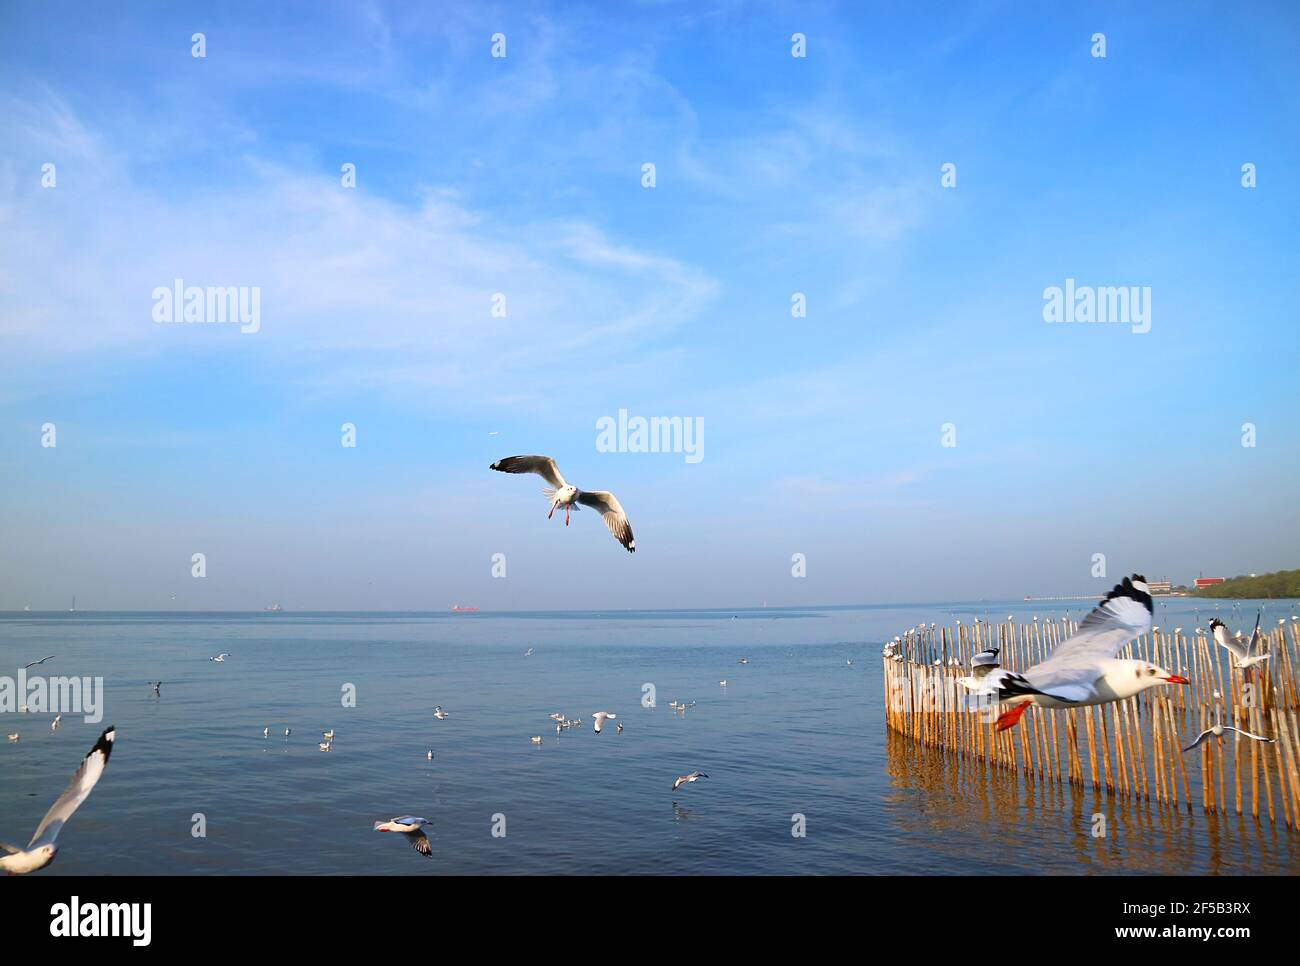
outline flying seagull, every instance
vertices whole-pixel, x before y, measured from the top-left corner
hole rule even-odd
[[[1263,640],[1259,628],[1259,616],[1255,628],[1249,642],[1245,645],[1229,636],[1227,627],[1216,618],[1211,620],[1210,627],[1216,643],[1230,652],[1233,658],[1235,667],[1246,670],[1269,659],[1269,653],[1260,653],[1260,646]]]
[[[398,832],[407,836],[409,842],[418,852],[427,857],[431,856],[431,846],[423,830],[423,826],[431,826],[433,822],[424,818],[409,816],[395,817],[387,822],[374,822],[374,830],[382,832]]]
[[[683,784],[692,783],[702,778],[709,778],[706,774],[697,770],[685,776],[677,777],[673,783],[672,788],[674,791]]]
[[[599,734],[606,720],[616,718],[616,714],[609,713],[602,711],[593,713],[592,717],[594,722],[594,729],[595,733]]]
[[[997,730],[1013,728],[1030,704],[1050,708],[1097,705],[1127,698],[1151,687],[1167,683],[1190,684],[1187,678],[1169,672],[1150,662],[1115,657],[1132,640],[1148,632],[1152,622],[1152,599],[1144,576],[1135,574],[1114,587],[1083,620],[1074,634],[1057,647],[1048,658],[1020,673],[998,668],[985,676],[979,694],[993,696],[997,702],[1014,705],[997,718]]]
[[[553,459],[546,456],[529,455],[509,457],[490,464],[491,469],[508,473],[536,473],[552,485],[542,491],[552,500],[548,520],[557,508],[563,507],[565,511],[565,524],[569,524],[571,510],[579,503],[599,511],[608,529],[617,541],[630,552],[635,552],[635,540],[627,517],[617,499],[608,491],[583,491],[565,481]]]
[[[163,682],[160,681],[156,682],[149,682],[149,683],[153,690],[154,694],[160,696],[160,689]]]
[[[23,670],[35,666],[39,665],[53,658],[55,655],[49,655],[39,660],[31,662],[23,666]]]
[[[0,842],[0,869],[11,875],[24,874],[44,867],[54,860],[58,850],[55,842],[62,827],[89,795],[103,774],[112,750],[115,737],[115,728],[111,726],[104,730],[73,776],[68,786],[44,816],[27,847],[22,849]]]
[[[225,662],[226,658],[229,656],[229,652],[223,652],[215,656],[210,658],[210,661],[220,663]]]
[[[1250,739],[1271,743],[1275,742],[1276,738],[1266,738],[1232,726],[1222,724],[1219,709],[1216,704],[1215,709],[1215,724],[1201,733],[1191,745],[1183,749],[1184,753],[1195,749],[1210,737],[1217,738],[1221,747],[1223,743],[1223,732],[1228,731],[1234,732]]]

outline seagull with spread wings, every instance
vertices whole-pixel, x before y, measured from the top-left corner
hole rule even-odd
[[[1215,704],[1215,724],[1202,732],[1193,743],[1181,750],[1185,753],[1198,747],[1209,738],[1213,737],[1217,739],[1221,748],[1223,744],[1223,732],[1232,732],[1250,739],[1267,743],[1274,743],[1276,739],[1262,736],[1222,723],[1219,706]]]
[[[548,520],[559,507],[565,509],[565,525],[570,525],[570,511],[579,509],[578,504],[597,509],[609,531],[620,544],[630,552],[635,552],[635,541],[629,521],[620,504],[613,494],[607,491],[583,491],[565,481],[553,459],[546,456],[527,455],[504,458],[490,465],[490,469],[508,473],[536,473],[551,485],[542,491],[552,500]]]
[[[1225,624],[1217,619],[1211,619],[1210,626],[1215,642],[1230,652],[1235,668],[1246,670],[1269,659],[1269,655],[1266,651],[1261,653],[1262,636],[1260,630],[1260,619],[1258,615],[1256,625],[1250,640],[1245,645],[1231,637]]]
[[[23,666],[23,670],[42,664],[54,657],[54,655],[49,655],[39,660],[28,663]]]
[[[1189,680],[1146,661],[1116,658],[1120,651],[1138,637],[1148,632],[1152,623],[1152,597],[1144,577],[1136,574],[1124,578],[1081,622],[1076,633],[1060,644],[1048,658],[1020,673],[1000,668],[985,675],[979,695],[993,695],[996,701],[1014,705],[997,718],[997,731],[1013,727],[1030,705],[1051,708],[1097,705],[1124,699],[1149,688],[1166,683],[1189,684]]]
[[[75,773],[69,785],[43,817],[26,849],[22,849],[0,842],[0,869],[11,875],[28,873],[44,867],[53,862],[58,850],[56,840],[63,826],[89,795],[103,774],[112,751],[116,728],[110,727],[104,730]]]
[[[432,853],[431,846],[424,831],[424,827],[433,825],[433,822],[422,817],[406,816],[392,818],[389,822],[374,822],[374,830],[381,832],[397,832],[405,835],[407,839],[415,850],[426,857],[430,857]]]

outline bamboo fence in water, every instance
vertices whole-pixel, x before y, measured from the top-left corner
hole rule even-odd
[[[1075,622],[1065,619],[955,625],[951,627],[917,626],[900,635],[884,662],[887,726],[912,739],[1042,785],[1072,786],[1176,808],[1242,816],[1300,828],[1300,621],[1290,620],[1264,633],[1269,659],[1248,673],[1232,667],[1231,656],[1204,631],[1186,635],[1154,628],[1124,649],[1119,656],[1146,660],[1192,680],[1190,685],[1162,685],[1116,703],[1069,709],[1030,708],[1015,728],[996,732],[997,707],[985,705],[957,681],[970,672],[971,656],[989,647],[998,647],[1001,667],[1022,671],[1042,660],[1077,628]],[[1217,720],[1275,740],[1266,743],[1224,732],[1222,745],[1212,737],[1185,755],[1182,750]]]

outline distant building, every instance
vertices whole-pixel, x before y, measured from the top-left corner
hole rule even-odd
[[[1148,587],[1151,593],[1156,594],[1168,594],[1172,592],[1172,583],[1168,580],[1160,581],[1148,581]]]
[[[1197,578],[1195,581],[1195,587],[1198,589],[1225,582],[1226,578],[1220,577],[1213,577],[1209,578]]]

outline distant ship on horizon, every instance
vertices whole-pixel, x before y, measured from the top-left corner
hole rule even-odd
[[[283,609],[281,604],[277,601],[263,608],[264,612],[281,612]]]
[[[452,613],[475,613],[479,612],[479,608],[475,607],[463,607],[457,604],[452,607]]]

